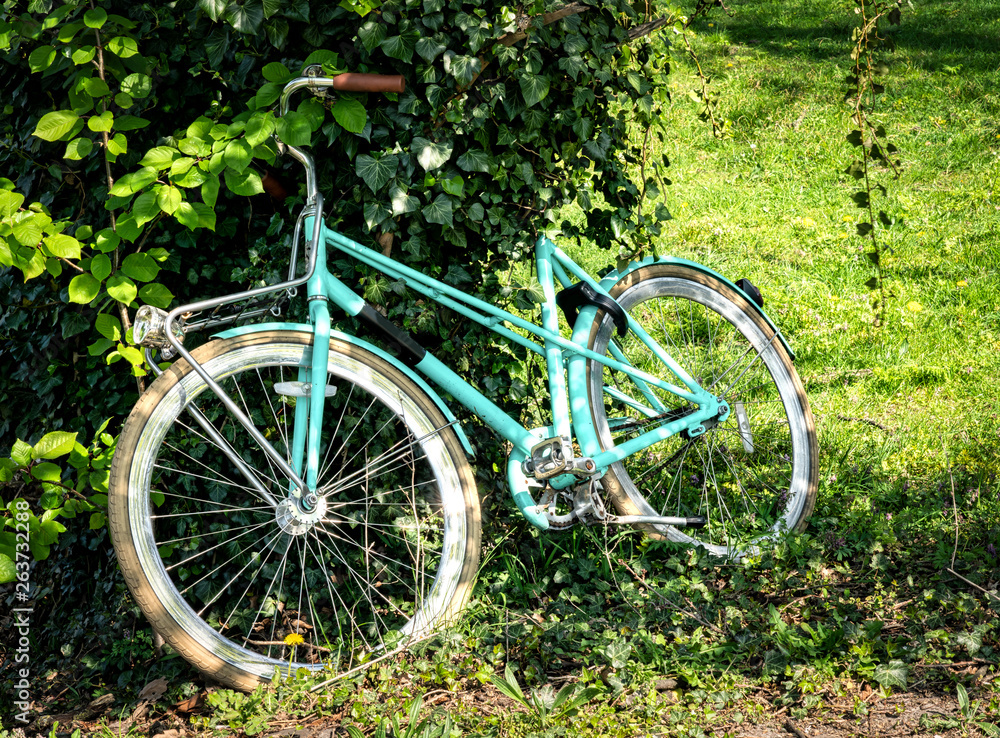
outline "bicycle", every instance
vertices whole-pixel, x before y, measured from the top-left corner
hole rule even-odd
[[[536,272],[544,294],[539,325],[428,277],[326,227],[313,157],[297,147],[280,145],[305,168],[307,201],[294,226],[288,281],[163,311],[141,307],[132,331],[158,375],[125,423],[112,468],[109,515],[116,553],[130,590],[155,629],[187,660],[216,680],[244,690],[300,667],[350,673],[427,636],[456,616],[469,596],[480,556],[480,508],[465,433],[432,381],[510,444],[506,478],[515,502],[527,521],[544,530],[591,524],[640,526],[650,536],[703,547],[717,555],[739,559],[787,532],[803,529],[815,505],[818,445],[810,410],[785,340],[764,312],[757,288],[745,281],[734,283],[706,267],[680,258],[646,259],[597,281],[543,235],[536,243]],[[545,358],[552,424],[531,430],[521,425],[363,300],[327,269],[327,249],[335,249],[406,283],[409,289]],[[296,90],[402,91],[402,78],[351,74],[327,77],[313,67],[283,88],[281,114]],[[232,327],[241,318],[267,315],[266,296],[294,296],[305,286],[310,323],[271,321]],[[330,327],[330,302],[384,336],[392,351]],[[182,344],[185,334],[229,325],[191,353]],[[161,372],[153,351],[178,360]],[[560,311],[572,329],[569,339],[560,334]],[[297,267],[303,244],[305,269]]]

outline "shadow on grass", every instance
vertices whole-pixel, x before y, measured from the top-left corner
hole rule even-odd
[[[904,8],[901,25],[888,28],[887,35],[895,41],[897,51],[918,68],[933,72],[942,71],[946,67],[973,73],[995,72],[1000,66],[1000,46],[997,41],[996,14],[992,4],[983,1],[962,3],[949,0],[923,2],[919,14]],[[756,3],[743,0],[731,5],[732,17],[717,14],[708,21],[700,21],[700,32],[708,31],[707,23],[712,22],[728,31],[730,44],[743,45],[783,59],[793,58],[815,62],[843,59],[846,65],[854,24],[854,3],[834,7],[832,2],[803,7],[800,13],[791,18]]]

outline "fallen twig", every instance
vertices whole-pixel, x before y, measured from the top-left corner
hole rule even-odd
[[[945,570],[960,579],[964,582],[986,594],[988,598],[1000,602],[1000,597],[969,580],[949,567]]]

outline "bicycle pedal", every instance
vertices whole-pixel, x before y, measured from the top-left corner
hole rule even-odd
[[[538,480],[546,480],[563,472],[573,464],[573,452],[572,445],[568,439],[560,437],[553,437],[544,440],[531,448],[531,457],[523,462],[523,469],[526,475]]]
[[[276,393],[282,396],[291,397],[307,397],[311,396],[312,387],[311,383],[305,382],[277,382],[273,386]],[[325,391],[325,397],[333,397],[336,393],[336,387],[326,384]]]

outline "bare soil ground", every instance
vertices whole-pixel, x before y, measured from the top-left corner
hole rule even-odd
[[[912,736],[947,738],[991,736],[977,725],[977,721],[994,723],[999,717],[982,711],[972,721],[963,717],[955,694],[914,691],[884,697],[864,685],[849,695],[825,700],[822,706],[808,711],[773,705],[768,694],[759,691],[702,726],[706,735],[740,738],[900,738]],[[113,700],[102,698],[71,712],[38,716],[30,726],[14,730],[14,736],[53,735],[52,728],[58,720],[54,735],[59,738],[79,729],[83,735],[126,736],[150,736],[154,738],[191,738],[213,734],[191,726],[191,716],[207,713],[202,693],[162,710],[153,710],[148,703],[138,703],[121,719],[121,708],[112,709]],[[459,726],[465,735],[476,735],[480,719],[517,712],[520,708],[490,684],[454,693],[440,690],[424,694],[424,707],[444,709],[461,720]],[[300,738],[331,738],[347,735],[342,726],[342,715],[291,717],[278,714],[261,735]],[[651,726],[651,732],[640,730],[635,735],[670,735],[666,728]],[[753,721],[738,719],[741,714],[767,715],[766,719]],[[621,710],[628,713],[628,693],[621,699]],[[975,685],[969,690],[975,705]],[[676,708],[665,702],[664,712]]]

